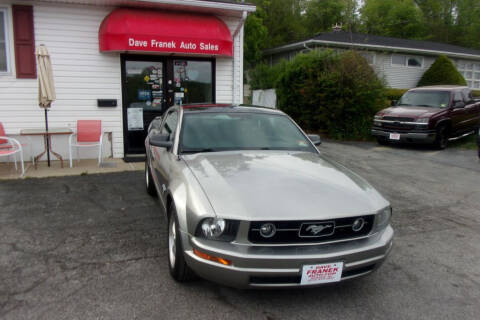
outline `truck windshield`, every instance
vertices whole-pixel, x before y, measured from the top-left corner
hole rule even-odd
[[[410,91],[404,94],[396,105],[401,106],[420,106],[440,108],[444,108],[448,107],[450,99],[450,92],[446,91],[420,91]]]
[[[241,112],[237,113],[217,113],[209,112],[207,113],[186,113],[183,118],[180,139],[180,153],[186,154],[190,153],[223,151],[236,150],[290,150],[314,152],[313,146],[305,137],[295,124],[287,117],[283,115]]]

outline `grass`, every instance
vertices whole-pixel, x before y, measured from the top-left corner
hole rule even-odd
[[[475,135],[471,135],[469,136],[455,141],[449,142],[449,147],[460,148],[462,149],[475,150],[478,148],[477,143],[477,136]]]

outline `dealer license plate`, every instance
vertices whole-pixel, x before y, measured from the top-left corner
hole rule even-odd
[[[340,281],[342,273],[343,267],[343,262],[336,262],[334,263],[321,264],[311,265],[304,265],[302,271],[301,284],[304,285],[316,284],[336,282]]]
[[[400,140],[400,134],[398,133],[390,133],[389,137],[391,141],[392,140]]]

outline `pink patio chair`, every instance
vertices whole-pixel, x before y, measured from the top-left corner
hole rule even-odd
[[[20,159],[22,172],[22,177],[24,174],[23,149],[21,144],[16,139],[7,137],[2,123],[0,121],[0,156],[14,156],[15,168],[17,171],[17,153],[21,154],[20,155]]]
[[[98,164],[100,165],[102,157],[102,151],[103,135],[102,124],[101,120],[77,120],[77,132],[70,135],[69,140],[69,147],[70,167],[74,166],[73,165],[72,160],[72,147],[98,147]],[[76,136],[76,141],[72,141],[74,136]],[[77,158],[78,156],[78,148],[77,150]]]

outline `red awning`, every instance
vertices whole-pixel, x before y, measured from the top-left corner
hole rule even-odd
[[[99,43],[101,52],[115,51],[120,52],[160,52],[210,55],[233,56],[233,43],[230,31],[224,22],[217,17],[210,15],[138,9],[118,8],[111,12],[103,21],[99,30]]]

